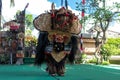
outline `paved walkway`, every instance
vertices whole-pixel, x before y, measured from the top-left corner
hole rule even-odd
[[[60,76],[53,77],[49,75],[48,74],[45,70],[46,66],[44,65],[40,66],[42,67],[38,67],[31,65],[0,65],[0,80],[120,80],[120,69],[109,68],[105,66],[102,66],[102,67],[98,65],[99,66],[94,65],[82,64],[77,65],[79,64],[71,65],[67,64],[66,67],[66,72],[64,77],[58,77]]]

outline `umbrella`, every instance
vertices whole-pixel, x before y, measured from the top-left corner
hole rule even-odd
[[[15,30],[19,29],[19,24],[16,22],[12,20],[12,21],[7,22],[3,24],[3,28],[6,28],[4,27],[9,26],[10,28],[10,30]]]

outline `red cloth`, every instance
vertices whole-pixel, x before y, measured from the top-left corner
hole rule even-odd
[[[17,30],[19,27],[20,26],[10,26],[10,30]]]

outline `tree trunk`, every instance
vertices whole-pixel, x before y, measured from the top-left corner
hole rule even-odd
[[[95,37],[95,42],[96,50],[94,54],[94,55],[97,60],[96,64],[100,64],[100,49],[101,47],[100,42],[98,37],[100,34],[99,30],[97,33],[96,39]]]
[[[105,44],[106,42],[106,31],[103,31],[103,35],[102,40],[103,43],[101,44]]]
[[[95,54],[95,57],[97,60],[96,64],[100,64],[101,63],[101,59],[100,50],[102,45],[100,43],[99,46],[96,47],[96,50],[94,56]]]

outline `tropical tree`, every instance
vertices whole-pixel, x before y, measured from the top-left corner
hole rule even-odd
[[[106,44],[103,45],[101,49],[101,53],[100,53],[104,61],[109,61],[109,57],[112,55],[120,55],[120,38],[109,38],[106,43]]]
[[[97,58],[97,63],[100,63],[101,61],[101,57],[99,53],[100,53],[100,51],[101,47],[105,44],[106,40],[106,32],[108,28],[110,23],[113,19],[116,20],[113,18],[117,18],[115,16],[116,14],[120,14],[119,10],[120,6],[119,5],[120,3],[114,3],[114,5],[112,6],[106,6],[105,3],[106,3],[105,0],[88,0],[85,2],[89,2],[89,5],[87,5],[88,8],[91,8],[87,10],[90,10],[91,9],[91,14],[90,12],[89,14],[90,11],[86,11],[88,12],[88,15],[83,18],[82,17],[82,21],[85,25],[85,22],[92,20],[93,22],[91,33],[92,31],[96,31],[95,41],[96,41],[95,45],[96,45],[95,57]],[[80,5],[81,3],[82,2],[78,3],[77,1],[77,10],[81,10],[83,6]],[[86,4],[84,7],[85,11],[86,10]],[[113,12],[113,8],[114,10],[116,7],[116,11]],[[101,4],[102,4],[102,6],[98,6]]]
[[[33,18],[32,14],[26,14],[25,17],[25,24],[27,29],[33,30],[34,29],[33,24]]]

